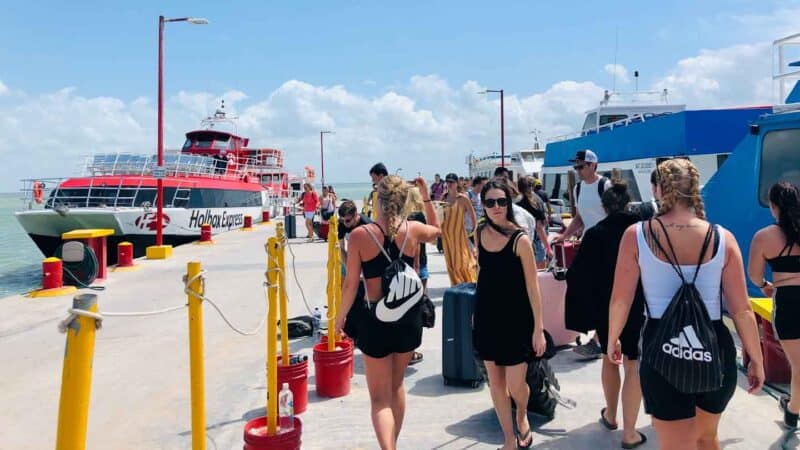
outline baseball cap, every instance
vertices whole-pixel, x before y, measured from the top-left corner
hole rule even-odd
[[[597,155],[592,151],[587,149],[585,150],[581,150],[577,152],[575,158],[568,161],[573,163],[579,161],[590,163],[597,163],[598,161]]]
[[[457,174],[453,173],[448,173],[445,178],[445,181],[449,182],[452,181],[456,182],[458,181],[458,177]]]

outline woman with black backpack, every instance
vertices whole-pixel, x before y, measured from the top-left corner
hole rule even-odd
[[[377,184],[377,218],[375,222],[357,227],[350,234],[341,307],[337,312],[335,325],[337,334],[342,334],[348,313],[353,306],[363,270],[366,302],[358,324],[358,334],[355,343],[362,353],[371,405],[372,423],[381,449],[395,449],[405,413],[405,393],[403,382],[405,372],[414,351],[421,344],[423,321],[422,317],[423,291],[422,283],[413,266],[421,242],[433,242],[440,234],[438,222],[424,179],[418,177],[415,182],[421,194],[427,224],[405,220],[404,211],[410,187],[406,181],[394,174],[382,178]]]
[[[496,178],[486,184],[481,193],[485,219],[479,226],[476,234],[479,267],[474,314],[473,342],[480,359],[485,361],[493,404],[505,438],[503,449],[529,448],[533,442],[532,429],[527,418],[527,409],[530,392],[526,379],[528,362],[533,355],[542,356],[546,346],[543,328],[542,305],[538,284],[537,271],[531,242],[514,220],[511,189],[503,180]],[[517,406],[516,418],[518,435],[514,436],[509,393]]]
[[[722,321],[721,291],[725,292],[727,309],[734,323],[744,351],[751,358],[748,369],[749,393],[756,393],[764,383],[764,370],[755,319],[747,296],[741,252],[732,234],[721,227],[709,224],[705,219],[704,206],[699,193],[699,171],[687,159],[670,159],[658,165],[656,197],[661,203],[658,217],[632,226],[625,231],[620,246],[609,314],[608,357],[616,364],[622,364],[622,351],[619,339],[628,316],[640,279],[644,293],[647,318],[641,341],[642,351],[639,372],[645,411],[651,415],[661,449],[719,449],[717,430],[721,415],[735,391],[737,378],[736,353],[732,337]]]

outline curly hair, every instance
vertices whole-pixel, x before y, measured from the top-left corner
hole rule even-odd
[[[662,193],[661,205],[658,214],[663,215],[670,211],[678,204],[682,204],[694,210],[696,216],[701,219],[706,219],[704,204],[700,195],[700,175],[696,166],[686,158],[675,158],[661,162],[657,169],[657,181]]]
[[[769,200],[778,210],[778,225],[786,237],[787,243],[800,244],[800,193],[797,186],[788,182],[780,182],[773,185],[769,191]]]
[[[387,232],[390,239],[395,239],[400,225],[399,217],[403,217],[409,189],[409,185],[400,177],[396,175],[389,175],[381,179],[377,186],[378,199],[381,211],[386,219],[387,225]]]

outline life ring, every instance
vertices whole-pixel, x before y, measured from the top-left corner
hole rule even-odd
[[[43,201],[43,193],[44,183],[43,183],[39,181],[35,181],[33,184],[33,195],[34,199],[37,204],[41,204]]]

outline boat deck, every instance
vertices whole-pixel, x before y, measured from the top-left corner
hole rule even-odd
[[[105,319],[96,341],[87,444],[88,449],[191,449],[187,313],[183,310],[153,317]],[[0,413],[0,449],[32,449],[54,447],[65,336],[55,329],[71,304],[71,297],[32,299],[16,296],[4,299],[0,323]],[[189,260],[200,260],[207,271],[207,296],[219,304],[234,323],[245,329],[256,326],[265,309],[262,284],[266,261],[262,243],[274,233],[274,221],[251,232],[232,232],[215,236],[216,246],[177,246],[171,259],[159,261],[136,260],[143,270],[110,274],[105,291],[97,292],[100,311],[147,311],[181,304],[186,301],[181,280]],[[438,309],[437,327],[425,331],[421,350],[425,360],[407,370],[407,412],[399,443],[400,449],[495,449],[503,443],[486,386],[476,389],[443,386],[441,375],[441,297],[448,284],[443,257],[429,245],[430,294]],[[212,308],[205,307],[205,370],[208,449],[241,449],[244,423],[265,413],[265,332],[244,338],[230,330]],[[534,420],[536,449],[618,449],[622,431],[607,432],[597,421],[604,402],[600,382],[600,361],[577,362],[567,349],[551,360],[565,396],[578,402],[576,410],[558,408],[555,420],[545,424]],[[377,448],[370,421],[368,392],[358,350],[351,394],[340,399],[317,398],[314,389],[313,363],[309,362],[309,407],[303,415],[303,449]],[[781,448],[780,414],[775,400],[764,392],[752,397],[745,392],[746,379],[740,374],[739,387],[720,424],[720,439],[724,449],[754,449]],[[312,307],[324,304],[326,243],[292,241],[297,276]],[[291,315],[307,314],[290,270],[288,282]],[[643,449],[657,449],[655,433],[643,411],[638,421],[640,428],[650,439]],[[291,351],[311,354],[312,338],[293,340]],[[287,251],[287,267],[291,267],[292,255]],[[792,449],[799,444],[795,437],[789,443]]]

